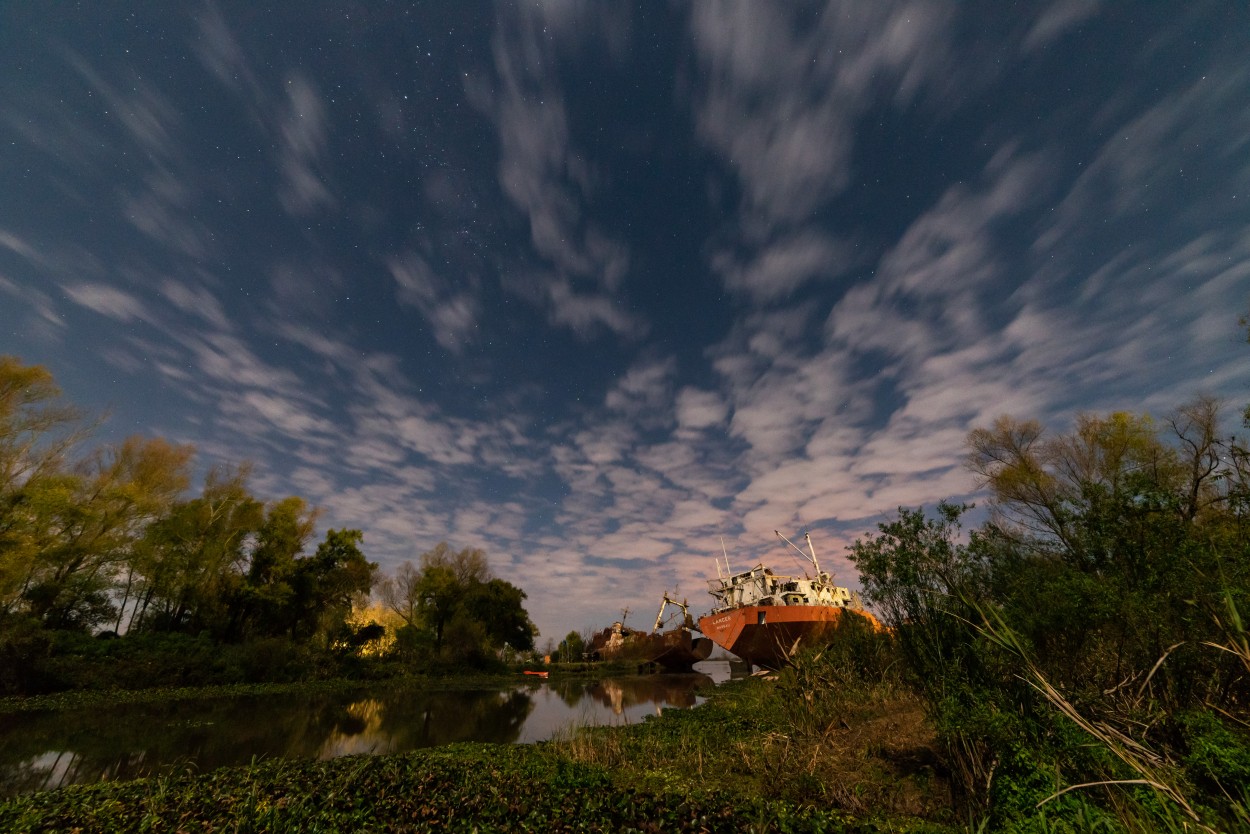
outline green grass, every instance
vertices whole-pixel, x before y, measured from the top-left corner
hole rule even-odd
[[[440,831],[785,832],[872,832],[883,830],[869,823],[861,824],[839,813],[707,788],[642,789],[618,783],[615,774],[603,768],[569,761],[540,746],[461,745],[399,756],[338,759],[326,762],[272,761],[195,776],[178,776],[66,789],[19,798],[0,805],[0,830],[16,832],[80,831],[270,831]]]

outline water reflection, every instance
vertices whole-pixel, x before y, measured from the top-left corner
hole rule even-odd
[[[503,690],[431,691],[386,689],[348,695],[318,694],[255,696],[0,716],[0,795],[10,795],[49,789],[69,784],[126,779],[185,769],[201,771],[268,758],[329,758],[353,754],[385,754],[464,741],[526,743],[544,740],[572,725],[632,722],[667,706],[690,707],[698,702],[697,690],[713,684],[714,676],[695,674],[643,676],[584,681],[526,681]]]
[[[606,679],[597,681],[587,689],[587,694],[609,708],[617,715],[623,714],[625,708],[640,704],[652,704],[657,715],[666,706],[687,708],[697,705],[696,690],[712,685],[712,679],[707,675],[693,673],[680,675],[657,675],[626,679]]]

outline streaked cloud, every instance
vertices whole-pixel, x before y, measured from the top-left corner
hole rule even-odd
[[[721,2],[636,8],[564,1],[443,9],[448,25],[417,27],[391,42],[360,20],[307,14],[308,40],[271,37],[284,20],[265,8],[243,17],[217,4],[150,15],[143,39],[118,29],[100,50],[102,12],[87,3],[41,21],[22,50],[0,51],[0,142],[12,163],[0,170],[0,350],[50,365],[86,406],[116,405],[115,432],[143,431],[197,444],[203,464],[253,459],[257,491],[271,498],[297,491],[324,509],[322,525],[363,529],[367,553],[387,570],[442,541],[485,548],[499,574],[523,587],[545,637],[602,625],[626,607],[649,616],[662,590],[679,586],[697,609],[722,538],[734,566],[786,559],[771,531],[811,528],[823,562],[853,584],[843,547],[898,507],[977,498],[962,461],[966,432],[1007,412],[1061,426],[1080,410],[1166,411],[1200,390],[1241,402],[1250,390],[1237,318],[1250,298],[1250,126],[1244,32],[1214,26],[1214,5],[1194,7],[1186,21],[1115,20],[1099,3],[1059,0],[1016,11],[931,0],[783,5]],[[334,52],[346,32],[367,61]]]
[[[78,284],[66,286],[64,290],[70,300],[101,315],[123,322],[131,322],[136,320],[147,319],[150,315],[141,301],[133,295],[113,287],[101,284]]]
[[[473,293],[455,288],[446,280],[435,273],[424,258],[413,251],[404,255],[391,258],[388,262],[388,268],[396,284],[398,300],[402,303],[416,308],[429,324],[434,339],[445,349],[455,352],[461,350],[472,338],[480,313],[479,304]]]

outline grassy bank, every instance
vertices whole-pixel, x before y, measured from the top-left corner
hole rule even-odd
[[[432,831],[875,831],[831,813],[714,790],[641,790],[620,785],[608,769],[563,760],[544,748],[467,745],[391,757],[337,759],[329,762],[268,762],[196,776],[172,777],[51,792],[0,805],[0,829],[16,832],[170,830],[189,831]]]
[[[919,793],[939,782],[909,749],[924,740],[903,727],[913,718],[902,703],[869,705],[820,736],[781,732],[795,717],[777,709],[789,681],[756,679],[730,683],[712,692],[708,703],[696,710],[666,710],[662,716],[630,727],[577,729],[550,743],[530,746],[459,745],[397,756],[310,761],[265,761],[244,767],[64,789],[22,797],[0,804],[0,830],[20,832],[166,830],[199,831],[805,831],[852,832],[945,830],[915,817],[915,811],[937,820],[942,809],[928,806]],[[813,742],[827,748],[828,754],[810,757]]]
[[[565,759],[611,770],[619,781],[643,790],[690,789],[702,784],[717,784],[742,796],[833,810],[856,818],[939,819],[947,818],[948,790],[933,747],[934,736],[916,699],[891,687],[827,690],[812,698],[805,697],[801,668],[764,679],[754,678],[722,685],[700,709],[664,711],[662,718],[624,727],[587,727],[569,731],[551,742],[552,750]]]

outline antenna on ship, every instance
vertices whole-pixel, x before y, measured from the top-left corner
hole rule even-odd
[[[732,571],[729,565],[729,562],[724,542],[723,536],[720,536],[720,541],[725,561],[726,576],[732,576]],[[718,578],[721,577],[719,561],[717,564],[718,574]]]

